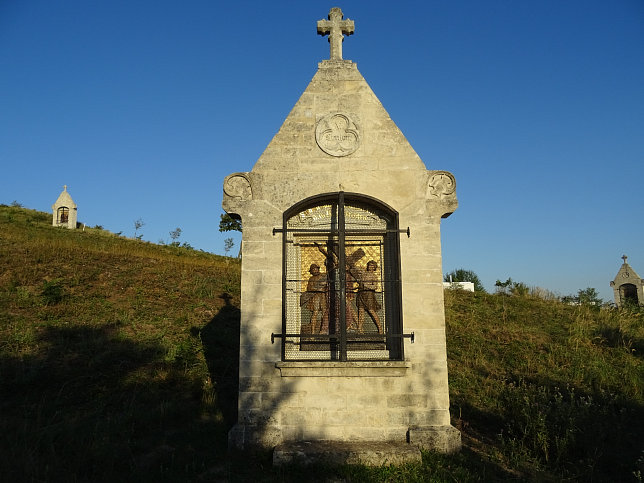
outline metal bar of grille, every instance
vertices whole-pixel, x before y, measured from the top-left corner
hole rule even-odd
[[[381,282],[386,283],[396,283],[400,281],[396,279],[395,279],[382,279]],[[299,279],[288,279],[287,277],[286,281],[289,282],[304,282],[307,280]]]
[[[393,334],[389,333],[385,334],[352,334],[346,338],[353,340],[383,340],[387,338],[409,338],[412,344],[415,340],[415,333],[413,332],[408,334]],[[300,338],[326,340],[336,340],[339,338],[337,334],[307,334],[293,333],[279,334],[271,333],[271,343],[274,343],[276,338]]]
[[[345,241],[345,229],[344,192],[340,191],[338,194],[338,252],[338,260],[340,281],[340,361],[347,361],[347,356],[346,352],[347,348],[346,305],[346,264]]]
[[[318,229],[308,229],[310,228],[299,229],[295,228],[293,229],[273,228],[272,230],[273,236],[277,233],[289,233],[312,234],[323,234],[338,235],[340,230]],[[367,229],[363,230],[357,229],[353,229],[345,230],[345,235],[359,235],[363,234],[378,235],[383,235],[387,233],[407,233],[408,237],[410,236],[410,231],[409,227],[407,229],[389,230]]]

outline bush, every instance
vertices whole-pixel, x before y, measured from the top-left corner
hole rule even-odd
[[[41,295],[43,299],[45,305],[55,305],[62,301],[64,295],[64,291],[62,286],[59,280],[53,280],[49,282],[45,281],[42,288]]]
[[[470,282],[474,283],[474,287],[475,291],[482,292],[486,292],[484,287],[476,273],[470,270],[460,268],[448,273],[444,274],[444,282]]]
[[[573,295],[563,296],[561,299],[562,302],[573,305],[583,305],[595,307],[598,309],[602,306],[603,300],[599,298],[597,290],[593,288],[589,287],[578,291],[577,295]]]
[[[514,282],[512,286],[511,285],[510,290],[513,295],[520,296],[525,296],[529,295],[530,290],[529,288],[525,283],[521,282]]]

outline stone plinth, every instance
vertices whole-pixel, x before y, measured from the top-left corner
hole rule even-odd
[[[278,466],[289,464],[309,465],[314,464],[341,465],[350,464],[372,466],[383,466],[422,462],[422,456],[420,451],[417,447],[404,443],[380,442],[356,443],[320,441],[304,441],[302,442],[289,442],[278,445],[273,452],[273,465]]]
[[[408,432],[408,440],[410,444],[421,448],[449,454],[460,451],[461,447],[461,434],[457,429],[451,426],[411,426]]]

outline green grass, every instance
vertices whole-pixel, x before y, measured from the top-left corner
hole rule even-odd
[[[642,312],[608,310],[585,306],[571,306],[529,297],[503,297],[496,295],[448,291],[446,295],[448,355],[453,423],[464,430],[465,438],[487,443],[487,453],[496,457],[500,464],[531,476],[543,471],[554,477],[585,481],[637,481],[636,472],[641,471],[644,428],[644,328]]]
[[[599,310],[535,298],[446,291],[446,307],[452,423],[462,431],[464,450],[456,455],[423,454],[423,464],[376,468],[355,467],[273,468],[267,455],[244,456],[227,453],[227,432],[236,419],[239,328],[239,261],[202,252],[124,239],[101,229],[69,230],[51,227],[50,215],[18,207],[0,206],[0,474],[4,481],[478,481],[641,481],[644,463],[644,383],[644,322],[642,312]]]

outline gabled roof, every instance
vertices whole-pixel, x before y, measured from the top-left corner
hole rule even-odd
[[[639,284],[642,280],[632,267],[626,262],[627,256],[625,255],[622,257],[624,261],[617,274],[613,282],[617,286],[627,283]]]
[[[56,201],[52,207],[52,209],[58,206],[65,206],[71,208],[76,208],[76,205],[72,199],[71,195],[67,191],[67,187],[65,184],[63,190]]]

